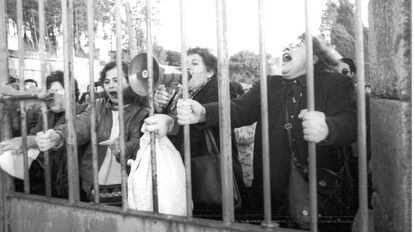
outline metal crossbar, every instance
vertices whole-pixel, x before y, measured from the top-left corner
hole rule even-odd
[[[222,195],[223,203],[223,225],[230,225],[234,223],[233,168],[230,136],[231,132],[229,85],[229,64],[227,38],[226,0],[216,0],[217,36],[218,65],[221,160]],[[75,124],[73,62],[73,29],[73,0],[62,0],[62,20],[64,40],[64,72],[65,94],[66,145],[69,185],[69,204],[79,203],[78,157]],[[359,200],[362,231],[368,231],[367,176],[364,76],[364,65],[363,38],[361,18],[361,0],[356,0],[355,23],[358,87],[358,104],[359,190]],[[264,220],[260,223],[269,230],[278,226],[272,219],[270,185],[268,114],[266,59],[264,32],[264,0],[258,0],[259,19],[260,75],[263,165],[263,176]],[[96,205],[100,202],[99,197],[96,111],[94,81],[95,34],[94,29],[94,0],[88,0],[87,5],[89,45],[89,90],[91,101],[91,136],[94,191]],[[308,102],[308,110],[314,110],[313,53],[312,48],[312,35],[310,31],[310,1],[305,0],[306,38]],[[154,115],[153,95],[154,91],[153,58],[151,0],[146,0],[146,13],[147,69],[149,73],[149,97],[150,116]],[[314,143],[309,143],[309,188],[311,208],[311,231],[318,231],[316,176],[316,151]],[[183,95],[184,100],[188,98],[187,54],[185,0],[180,0],[181,52],[181,60]],[[6,84],[7,75],[7,42],[5,14],[5,0],[0,0],[0,85]],[[188,217],[192,217],[191,170],[190,133],[189,126],[184,126],[184,158],[186,166],[186,186],[187,208]],[[39,42],[41,71],[42,96],[47,95],[45,76],[46,69],[45,56],[45,21],[44,0],[39,0],[39,27],[40,38]],[[119,118],[120,138],[121,150],[122,210],[128,212],[126,172],[124,117],[122,109]],[[121,12],[122,0],[115,0],[116,60],[118,77],[124,76],[122,68],[122,56],[121,39],[122,35]],[[20,104],[21,118],[21,129],[24,152],[24,193],[30,193],[29,172],[27,150],[27,137],[25,104],[22,100]],[[19,51],[19,73],[21,80],[24,80],[24,43],[22,34],[23,14],[22,0],[17,0],[17,16]],[[151,159],[153,191],[153,213],[158,213],[158,191],[155,145],[155,135],[151,132]],[[51,196],[51,179],[49,154],[44,152],[46,196]],[[1,139],[10,138],[10,125],[6,114],[3,115],[1,126]],[[119,108],[123,109],[123,78],[118,78],[118,94]],[[47,131],[48,124],[46,103],[41,104],[43,123],[43,132]],[[24,82],[20,81],[20,87],[23,95],[24,87]],[[19,96],[10,96],[11,100],[16,100]]]

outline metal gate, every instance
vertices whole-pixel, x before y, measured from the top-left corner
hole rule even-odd
[[[30,98],[42,102],[43,130],[47,131],[47,112],[45,100],[51,96],[46,92],[45,75],[45,21],[44,0],[39,0],[39,26],[40,38],[39,54],[41,67],[42,93],[35,94],[24,91],[23,82],[20,82],[20,93],[12,95],[4,94],[3,99],[20,100],[21,116],[21,130],[24,146],[24,193],[14,192],[12,179],[1,171],[0,189],[1,209],[1,227],[3,231],[217,231],[292,231],[280,228],[272,220],[270,186],[269,148],[266,67],[264,31],[263,26],[264,15],[263,0],[258,0],[260,49],[262,124],[263,151],[264,219],[261,225],[235,223],[234,216],[231,140],[226,134],[230,134],[229,62],[227,48],[226,0],[216,0],[218,68],[221,122],[220,127],[221,160],[223,212],[223,221],[217,221],[193,218],[191,211],[191,167],[189,135],[189,126],[184,126],[185,138],[185,160],[187,187],[187,217],[181,217],[158,214],[158,207],[154,135],[151,135],[152,158],[153,196],[154,213],[131,211],[127,206],[125,145],[123,128],[124,122],[123,113],[120,114],[121,156],[123,201],[122,208],[117,208],[100,204],[97,196],[94,203],[80,202],[79,189],[77,145],[74,121],[75,113],[74,105],[73,49],[73,0],[61,0],[64,43],[64,75],[66,96],[65,101],[65,115],[67,130],[66,143],[69,184],[69,200],[51,198],[51,171],[45,171],[46,196],[29,195],[30,190],[27,149],[26,114],[24,108],[24,101]],[[361,231],[368,231],[368,209],[365,111],[363,39],[361,17],[361,0],[356,0],[355,24],[358,86],[358,104],[359,196]],[[8,55],[6,25],[6,0],[0,0],[0,86],[6,85],[8,74]],[[317,231],[317,204],[315,143],[309,143],[309,172],[311,204],[312,231]],[[308,110],[314,110],[312,36],[310,29],[310,19],[306,21],[307,80],[308,92]],[[94,41],[93,0],[88,0],[89,58],[90,68],[89,73],[91,102],[95,102],[94,79],[94,60],[95,54]],[[151,6],[151,0],[146,0],[147,21],[147,60],[149,75],[149,92],[153,92]],[[92,109],[91,124],[94,183],[94,192],[99,195],[98,178],[96,122],[96,104],[91,104]],[[121,0],[115,0],[116,38],[116,57],[118,76],[122,76],[121,27]],[[24,46],[22,32],[23,15],[22,0],[17,0],[17,18],[19,46],[19,76],[23,80]],[[185,21],[186,17],[184,9],[186,0],[180,0],[181,16],[182,70],[187,70],[186,53],[187,49]],[[2,140],[11,138],[8,116],[0,103],[0,112],[3,112],[1,124]],[[188,98],[188,73],[182,72],[184,99]],[[122,96],[122,78],[119,79],[118,90],[119,107],[123,107]],[[305,14],[308,19],[311,1],[305,0]],[[149,94],[150,115],[154,115],[153,98]],[[46,152],[44,158],[46,170],[49,170],[49,156]]]

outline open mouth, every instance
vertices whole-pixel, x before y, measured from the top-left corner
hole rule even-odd
[[[285,53],[282,55],[282,59],[284,63],[289,62],[293,59],[292,58],[290,54],[289,53]]]
[[[117,91],[112,91],[114,90],[110,91],[109,90],[109,95],[113,98],[117,98],[118,94],[117,96]]]

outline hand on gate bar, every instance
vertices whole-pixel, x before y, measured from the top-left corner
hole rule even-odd
[[[59,133],[52,129],[50,129],[46,132],[38,132],[36,135],[36,136],[35,140],[40,151],[47,151],[53,148],[55,148],[60,147],[63,143],[63,139]]]
[[[186,125],[198,123],[207,121],[206,120],[206,112],[204,107],[198,102],[194,100],[189,99],[185,100],[180,99],[177,104],[177,113],[178,123],[181,125]]]
[[[174,122],[173,118],[168,115],[164,114],[156,114],[153,116],[149,117],[144,120],[144,123],[141,130],[143,132],[155,132],[156,137],[160,138],[166,136],[172,130],[174,126]]]
[[[303,129],[304,139],[309,142],[318,143],[323,141],[327,139],[329,134],[329,130],[328,126],[326,122],[325,114],[323,112],[315,111],[307,111],[307,109],[303,109],[297,117],[303,119],[302,123]]]

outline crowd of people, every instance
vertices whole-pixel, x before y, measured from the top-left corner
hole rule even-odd
[[[357,116],[355,90],[355,77],[356,69],[352,59],[337,59],[323,40],[313,37],[315,88],[315,111],[307,111],[306,58],[305,39],[303,35],[283,50],[280,75],[268,76],[268,94],[271,203],[273,214],[285,227],[307,229],[310,225],[310,205],[308,191],[308,142],[316,143],[317,159],[318,206],[321,231],[350,231],[350,225],[345,223],[324,223],[323,219],[331,216],[342,217],[354,215],[358,207],[356,197],[357,187],[355,162],[350,161],[355,152],[352,147],[357,137]],[[162,84],[158,86],[154,94],[155,116],[149,117],[147,98],[138,95],[132,90],[128,77],[129,62],[122,62],[123,76],[118,78],[116,62],[108,62],[101,72],[98,86],[103,87],[103,93],[98,95],[96,100],[99,180],[100,192],[109,193],[120,191],[121,179],[119,125],[118,121],[121,110],[124,116],[125,150],[127,159],[133,159],[139,149],[139,141],[144,131],[155,132],[157,137],[167,136],[184,158],[183,135],[183,125],[190,125],[191,158],[195,159],[208,153],[209,145],[206,141],[206,130],[213,135],[216,144],[220,147],[219,132],[219,104],[217,58],[207,49],[198,47],[187,50],[189,81],[189,100],[182,100],[182,88],[168,89]],[[231,107],[231,128],[237,128],[232,136],[233,177],[240,199],[235,199],[236,215],[248,212],[262,212],[263,205],[262,154],[262,132],[260,83],[258,82],[245,92],[239,83],[230,83]],[[66,198],[68,193],[65,141],[65,122],[63,102],[65,93],[62,71],[56,71],[46,77],[47,90],[56,94],[55,100],[49,104],[48,121],[48,131],[42,132],[42,118],[38,116],[35,124],[29,128],[28,147],[51,152],[52,196]],[[93,186],[91,134],[91,109],[88,94],[83,94],[82,104],[76,103],[75,131],[77,139],[82,201],[94,201]],[[31,193],[44,194],[44,173],[43,157],[39,156],[30,168]],[[0,152],[10,150],[19,155],[22,149],[22,140],[17,131],[14,138],[0,143]],[[253,159],[252,172],[248,181],[243,175],[245,164],[240,163],[240,152]],[[118,108],[117,82],[123,77],[123,110]],[[120,194],[101,201],[115,205],[120,205]],[[203,212],[209,205],[194,203],[194,212]],[[26,88],[37,88],[37,82],[25,80]],[[193,195],[206,190],[193,188]],[[9,85],[14,85],[18,81],[10,79]],[[17,189],[22,189],[22,182],[18,181]],[[191,172],[203,174],[204,169]]]

